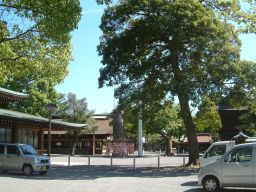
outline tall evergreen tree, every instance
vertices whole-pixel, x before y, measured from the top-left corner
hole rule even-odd
[[[131,0],[123,1],[121,0],[117,2],[105,1],[108,5],[102,18],[101,28],[103,33],[100,44],[98,48],[99,53],[102,57],[102,62],[103,66],[100,71],[99,87],[118,85],[114,95],[119,98],[120,103],[128,101],[136,101],[134,104],[141,100],[145,103],[154,100],[161,100],[168,96],[172,97],[177,96],[181,109],[181,113],[186,129],[189,145],[189,160],[188,165],[197,162],[199,156],[195,126],[191,115],[190,102],[196,107],[204,95],[213,95],[217,93],[227,94],[232,86],[228,86],[227,82],[233,82],[238,75],[236,70],[241,68],[239,61],[240,42],[238,38],[238,34],[233,24],[229,22],[232,19],[244,18],[247,16],[245,12],[240,11],[239,1],[214,1],[206,0],[198,1],[190,0],[188,1],[174,0],[139,1]],[[254,19],[247,17],[251,23],[244,26],[250,26],[252,31]]]

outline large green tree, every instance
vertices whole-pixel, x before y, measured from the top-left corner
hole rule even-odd
[[[239,7],[239,1],[212,1],[208,0],[196,1],[192,0],[188,1],[159,0],[153,1],[144,1],[126,0],[113,3],[109,2],[102,18],[101,28],[103,32],[98,50],[102,58],[103,67],[100,71],[99,86],[101,87],[105,85],[109,86],[118,85],[115,92],[116,97],[122,102],[134,100],[143,100],[144,103],[153,99],[159,100],[169,96],[173,97],[177,95],[181,109],[181,113],[186,129],[189,145],[189,164],[197,162],[199,155],[197,142],[196,131],[191,114],[190,103],[197,106],[204,95],[213,95],[217,93],[228,94],[230,89],[229,82],[235,82],[235,77],[238,76],[237,71],[241,66],[239,60],[240,42],[238,38],[238,34],[233,24],[229,22],[231,18],[241,22],[246,21],[238,19],[246,18],[251,21],[251,30],[254,26],[254,19],[245,14]]]
[[[81,8],[78,0],[74,0],[60,1],[62,0],[50,1],[22,0],[0,0],[0,69],[1,73],[0,80],[0,86],[21,92],[29,93],[31,97],[30,101],[24,109],[31,113],[43,113],[43,105],[49,102],[56,101],[59,97],[54,88],[59,83],[64,79],[68,72],[67,66],[71,60],[70,34],[77,26],[81,16]]]

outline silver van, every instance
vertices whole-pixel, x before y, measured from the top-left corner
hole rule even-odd
[[[216,161],[206,164],[199,169],[198,178],[198,184],[203,186],[205,192],[213,192],[218,191],[222,188],[227,187],[243,187],[241,188],[247,187],[256,188],[256,143],[248,143],[246,144],[240,144],[235,146],[223,155]]]
[[[204,166],[204,165],[209,163],[215,161],[221,157],[222,155],[236,145],[234,141],[219,141],[221,142],[216,142],[209,146],[207,150],[205,152],[202,157],[201,156],[199,160],[200,162],[200,166]]]
[[[24,175],[29,176],[27,175],[31,175],[34,172],[39,172],[39,174],[43,175],[47,173],[47,172],[50,168],[50,160],[48,156],[43,156],[38,154],[36,150],[30,145],[26,144],[12,144],[0,143],[0,170],[9,171],[22,171]]]

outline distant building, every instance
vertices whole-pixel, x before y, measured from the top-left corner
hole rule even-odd
[[[248,108],[247,107],[243,107],[238,109],[234,109],[234,108],[220,106],[218,109],[218,111],[220,115],[222,126],[219,133],[220,135],[221,140],[231,140],[233,136],[237,135],[238,134],[240,130],[239,128],[242,124],[243,126],[243,122],[240,118],[242,115],[248,112]]]
[[[197,133],[197,138],[199,147],[199,151],[202,152],[206,150],[213,142],[213,139],[211,135],[209,134],[211,133]],[[187,151],[188,149],[187,150],[188,145],[188,141],[187,137],[185,137],[181,146],[181,148]]]
[[[87,132],[83,133],[83,131],[82,131],[80,136],[76,143],[76,154],[93,154],[93,150],[96,154],[101,154],[105,153],[106,149],[106,141],[112,139],[113,133],[113,128],[111,124],[111,118],[109,118],[107,114],[99,114],[92,117],[95,119],[97,127],[99,128],[94,133],[89,133]],[[56,132],[52,132],[52,137],[53,147],[52,151],[56,153],[71,153],[74,141],[70,138],[67,131],[54,131]],[[47,131],[45,131],[45,140],[47,140]]]

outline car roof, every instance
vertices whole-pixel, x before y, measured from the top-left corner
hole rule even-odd
[[[220,144],[233,143],[235,141],[230,141],[232,140],[228,141],[221,141],[215,142],[212,144]]]
[[[235,148],[239,147],[248,146],[256,147],[256,143],[242,143],[244,144],[239,144],[233,147]]]

